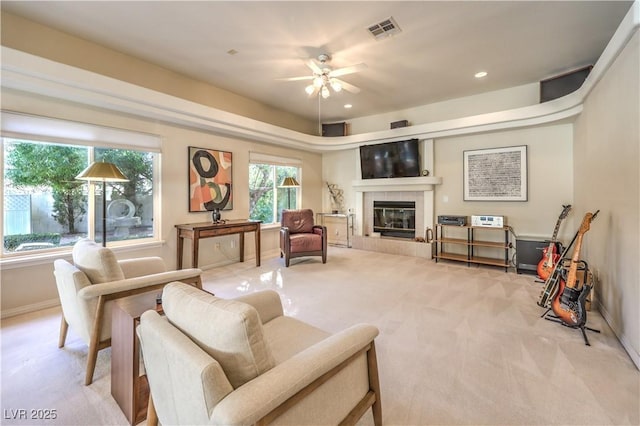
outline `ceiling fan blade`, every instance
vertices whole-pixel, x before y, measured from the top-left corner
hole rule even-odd
[[[314,76],[299,76],[301,77],[282,78],[278,78],[275,80],[280,81],[293,81],[310,80],[314,79]]]
[[[316,74],[322,75],[322,69],[316,64],[314,60],[310,59],[305,62],[305,64]]]
[[[342,87],[343,89],[355,94],[359,93],[361,90],[357,87],[353,85],[342,80],[336,79],[335,79]]]
[[[361,64],[357,64],[350,66],[341,68],[330,71],[329,76],[332,77],[337,77],[358,72],[363,70],[367,68],[367,65],[363,63],[359,63]]]

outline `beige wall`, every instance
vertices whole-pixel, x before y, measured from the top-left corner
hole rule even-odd
[[[283,111],[236,94],[193,79],[142,60],[34,22],[18,16],[3,12],[1,16],[1,41],[2,45],[55,61],[97,73],[161,92],[257,120],[309,134],[317,134],[317,123]]]
[[[584,239],[584,257],[600,278],[595,290],[602,312],[635,362],[640,367],[640,213],[640,129],[640,36],[637,30],[634,36],[601,81],[596,86],[585,102],[584,108],[575,125],[574,159],[575,201],[578,212],[601,210]]]
[[[109,112],[93,108],[7,90],[2,91],[2,108],[15,111],[107,126],[159,135],[162,140],[161,173],[161,210],[155,216],[161,220],[161,239],[165,242],[160,248],[136,250],[118,251],[118,258],[128,258],[149,255],[162,256],[170,267],[176,267],[176,235],[174,225],[180,223],[190,223],[210,220],[209,213],[188,213],[188,201],[187,146],[196,146],[233,152],[233,171],[234,207],[232,211],[223,213],[223,219],[248,218],[249,203],[248,190],[248,160],[250,151],[263,152],[302,160],[303,172],[301,182],[302,206],[321,211],[322,158],[319,154],[272,146],[212,134]],[[57,302],[57,292],[53,275],[53,260],[39,264],[20,267],[4,266],[0,272],[1,290],[1,308],[4,314],[24,308],[44,306]],[[236,240],[237,236],[202,240],[200,251],[200,266],[221,264],[239,260],[238,247],[232,248],[231,240]],[[262,231],[262,253],[278,251],[278,227]],[[254,255],[253,234],[247,234],[245,249],[250,262]],[[190,256],[185,248],[185,262],[190,265]],[[214,250],[215,242],[221,242],[221,251]]]
[[[524,85],[501,90],[493,91],[471,96],[438,102],[409,109],[356,118],[349,121],[349,134],[357,134],[390,129],[390,123],[402,120],[406,120],[412,125],[429,123],[493,112],[502,111],[533,105],[539,103],[539,83],[532,83]]]
[[[434,175],[442,178],[442,185],[436,186],[435,197],[436,215],[480,215],[485,214],[502,215],[506,217],[508,225],[512,227],[517,235],[550,237],[563,204],[572,204],[573,181],[572,142],[573,133],[571,124],[559,124],[546,126],[440,139],[435,140],[435,166]],[[463,201],[463,151],[487,148],[496,148],[527,145],[528,175],[528,200],[524,202],[499,202]],[[570,235],[573,228],[571,216],[561,226],[560,237]]]

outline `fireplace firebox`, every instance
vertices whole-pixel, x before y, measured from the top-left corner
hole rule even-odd
[[[378,232],[383,236],[406,238],[412,239],[415,238],[415,202],[399,201],[374,201],[373,206],[374,224],[373,231]]]

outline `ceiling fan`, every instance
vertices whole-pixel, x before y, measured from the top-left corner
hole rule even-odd
[[[289,81],[312,80],[311,84],[304,89],[310,98],[319,93],[325,99],[330,96],[330,88],[335,92],[339,92],[343,89],[356,94],[360,92],[359,88],[351,84],[337,78],[346,75],[358,72],[366,68],[366,64],[362,63],[346,67],[335,69],[331,69],[326,63],[332,58],[327,54],[322,54],[317,57],[319,65],[312,59],[310,59],[304,63],[311,69],[313,74],[309,76],[294,77],[278,79],[284,81]]]

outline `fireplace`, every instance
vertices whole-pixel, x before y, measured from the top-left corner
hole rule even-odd
[[[359,180],[352,183],[355,194],[355,212],[353,248],[380,252],[427,258],[431,258],[431,244],[417,242],[414,238],[426,236],[426,228],[433,228],[434,220],[434,192],[435,186],[441,184],[441,178],[428,176],[420,177]],[[414,227],[413,235],[409,236],[407,231],[406,238],[370,238],[373,232],[383,232],[374,230],[374,201],[393,201],[412,202],[414,206]]]
[[[414,239],[416,234],[416,204],[412,201],[373,201],[373,231],[378,232],[383,236],[405,238]]]

